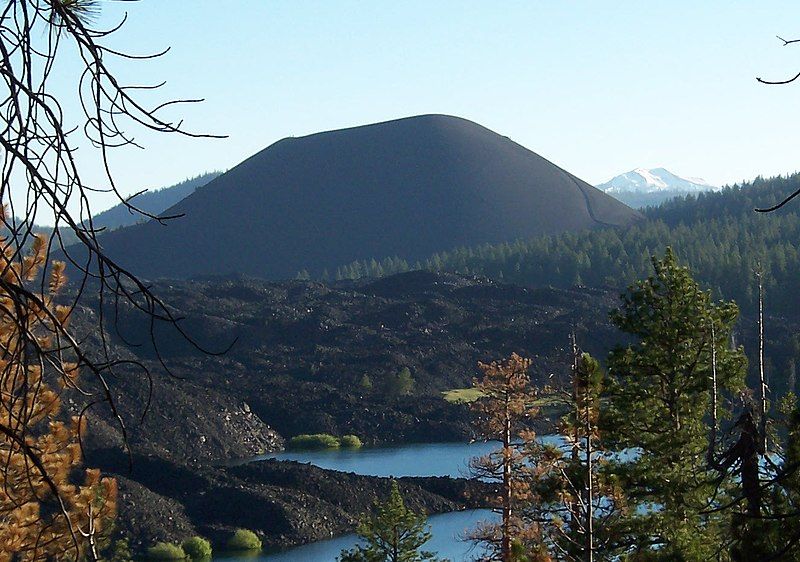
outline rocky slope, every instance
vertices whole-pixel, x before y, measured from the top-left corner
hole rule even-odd
[[[119,449],[95,451],[95,464],[107,473],[116,475],[120,489],[119,530],[132,539],[133,546],[138,549],[162,541],[179,541],[193,535],[204,535],[217,544],[223,544],[236,528],[252,529],[264,538],[265,547],[286,547],[329,538],[352,531],[360,514],[367,512],[375,501],[382,500],[388,495],[391,480],[325,470],[310,465],[271,460],[231,467],[180,464],[154,455],[134,455],[131,470],[126,458]],[[407,504],[417,511],[432,514],[479,506],[490,491],[488,486],[463,479],[437,478],[400,478],[399,485]]]
[[[181,326],[205,348],[220,350],[234,344],[225,355],[204,355],[164,325],[156,328],[155,340],[171,375],[161,370],[144,317],[125,307],[119,310],[116,333],[112,315],[106,314],[110,348],[115,358],[139,361],[151,369],[153,383],[135,369],[122,369],[108,379],[129,433],[134,468],[130,472],[117,425],[107,408],[93,408],[85,443],[88,466],[99,466],[120,479],[122,524],[140,545],[199,533],[218,538],[239,525],[259,530],[269,545],[286,546],[316,540],[352,530],[355,518],[388,489],[388,480],[342,474],[304,465],[271,461],[227,467],[225,462],[283,448],[284,439],[300,433],[358,434],[368,445],[397,442],[462,440],[471,437],[469,408],[442,400],[441,390],[468,386],[477,373],[476,361],[505,357],[513,351],[534,358],[532,373],[537,382],[552,381],[569,373],[568,333],[575,326],[581,347],[601,358],[623,337],[608,324],[608,310],[618,304],[614,290],[526,288],[478,278],[418,271],[377,280],[326,284],[299,281],[276,283],[242,278],[160,283],[153,287],[184,319]],[[404,479],[403,490],[414,507],[432,513],[475,505],[481,497],[467,482],[444,479]],[[99,346],[96,314],[85,308],[74,316],[75,328],[87,334],[86,345]],[[387,393],[386,381],[406,366],[417,383],[410,396]],[[778,349],[775,335],[796,333],[796,325],[769,318],[768,347]],[[738,336],[753,350],[755,323],[745,318]],[[362,387],[364,374],[371,378],[372,388]],[[148,415],[140,418],[150,395]],[[124,341],[142,345],[127,348]]]
[[[111,383],[121,411],[137,429],[130,432],[133,441],[164,449],[178,459],[217,460],[253,454],[282,446],[280,437],[304,433],[358,434],[368,443],[449,440],[469,437],[468,412],[441,399],[440,391],[471,385],[478,361],[500,358],[515,351],[534,358],[533,375],[541,379],[568,373],[567,341],[572,325],[584,336],[588,351],[604,352],[618,337],[607,322],[607,310],[617,302],[613,292],[586,289],[564,290],[516,287],[488,280],[418,271],[373,281],[346,282],[330,285],[301,281],[274,283],[248,279],[158,283],[153,289],[183,317],[181,328],[195,339],[196,344],[214,352],[231,347],[224,355],[204,355],[168,325],[155,324],[158,353],[150,343],[149,320],[130,307],[117,310],[116,327],[109,322],[108,333],[113,353],[149,366],[154,378],[152,395],[149,379],[134,369],[120,371]],[[386,382],[407,367],[416,383],[412,395],[396,395]],[[141,423],[138,415],[150,397],[150,414]],[[158,357],[166,363],[172,374],[163,373]],[[87,312],[87,330],[96,318]],[[361,386],[365,376],[371,381],[371,389]],[[105,318],[115,318],[110,309]]]
[[[202,346],[217,351],[234,345],[223,355],[204,355],[166,325],[154,329],[159,353],[149,343],[149,322],[133,309],[121,307],[115,322],[111,309],[106,309],[108,343],[113,357],[138,362],[150,369],[152,379],[125,363],[108,379],[133,449],[133,472],[129,472],[118,427],[108,408],[93,408],[86,440],[86,463],[119,476],[122,493],[121,521],[140,544],[199,532],[216,537],[239,525],[257,529],[271,545],[299,544],[350,530],[357,515],[388,488],[386,479],[344,475],[301,465],[266,462],[226,468],[219,463],[282,448],[285,438],[301,433],[357,434],[368,444],[466,439],[471,436],[469,408],[444,401],[439,391],[470,385],[478,361],[500,358],[516,351],[534,358],[533,374],[539,381],[567,374],[569,363],[567,345],[569,330],[575,326],[588,351],[606,350],[617,336],[607,323],[607,311],[616,301],[608,291],[579,289],[569,291],[515,287],[483,279],[414,271],[376,281],[342,282],[331,285],[301,281],[277,283],[246,279],[158,283],[152,288],[184,318],[180,326]],[[470,484],[422,479],[403,483],[412,505],[431,512],[455,509],[471,504],[463,496]],[[89,303],[73,317],[75,329],[84,333],[87,347],[100,346],[97,311]],[[409,395],[395,395],[385,383],[406,366],[417,383]],[[372,389],[361,385],[365,374],[371,380]],[[166,374],[160,366],[159,355],[171,371]]]

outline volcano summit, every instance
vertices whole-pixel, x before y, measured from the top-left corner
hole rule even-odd
[[[186,278],[201,275],[245,274],[270,279],[290,278],[303,269],[315,276],[355,260],[396,256],[413,263],[438,251],[609,225],[624,225],[640,218],[637,212],[519,144],[469,120],[443,115],[424,115],[278,141],[197,190],[164,213],[185,215],[164,225],[154,221],[110,232],[102,237],[103,247],[125,267],[142,277]]]

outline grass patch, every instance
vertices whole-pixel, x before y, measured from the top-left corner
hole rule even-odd
[[[483,397],[485,395],[479,390],[472,387],[466,388],[458,388],[445,391],[441,393],[444,400],[456,404],[469,404],[474,402]],[[564,414],[564,408],[555,397],[545,395],[540,397],[534,401],[533,406],[541,408],[543,416],[549,418],[554,418]]]
[[[292,437],[286,445],[287,449],[317,449],[340,448],[340,440],[335,436],[328,434],[303,434]]]
[[[441,396],[448,402],[459,404],[465,404],[474,402],[483,396],[483,394],[480,390],[470,387],[468,388],[460,388],[443,391]]]

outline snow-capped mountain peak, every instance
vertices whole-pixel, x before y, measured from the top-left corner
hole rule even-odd
[[[688,193],[712,190],[718,189],[700,178],[682,177],[674,174],[663,168],[646,169],[642,168],[637,168],[629,172],[619,175],[596,187],[601,190],[610,194],[621,193],[653,193],[663,191]]]

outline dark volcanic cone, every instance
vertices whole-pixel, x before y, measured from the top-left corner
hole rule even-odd
[[[188,277],[213,274],[244,274],[273,279],[288,278],[305,268],[314,276],[355,260],[399,256],[411,262],[447,249],[610,225],[623,225],[637,219],[640,214],[515,142],[467,120],[443,115],[429,115],[281,140],[253,156],[170,208],[165,214],[186,214],[165,226],[152,222],[121,229],[103,236],[103,245],[121,263],[142,277]]]

